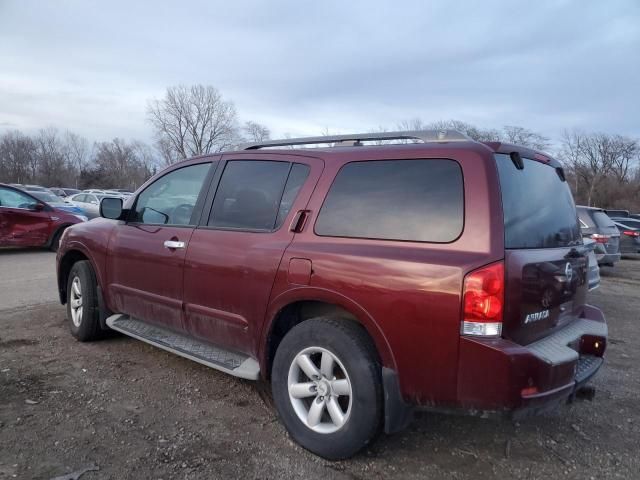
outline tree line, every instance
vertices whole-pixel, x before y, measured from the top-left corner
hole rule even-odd
[[[636,138],[615,134],[586,132],[574,129],[562,131],[558,144],[554,145],[548,137],[520,126],[507,125],[499,129],[484,129],[463,121],[449,120],[426,123],[419,119],[402,122],[396,126],[395,130],[456,129],[478,141],[511,143],[546,152],[563,163],[566,176],[577,204],[605,208],[626,209],[640,214],[640,141]],[[387,131],[385,127],[375,131]]]
[[[148,120],[153,129],[155,140],[152,145],[136,140],[125,140],[120,138],[92,143],[77,133],[50,128],[42,129],[34,134],[27,134],[17,130],[8,131],[0,135],[0,183],[38,184],[50,187],[95,188],[124,188],[134,190],[159,170],[177,161],[197,155],[219,152],[233,148],[250,141],[259,141],[269,138],[270,132],[265,126],[253,121],[240,122],[233,102],[224,100],[215,87],[197,85],[190,87],[179,86],[169,88],[163,98],[150,100],[147,108]]]
[[[211,86],[195,85],[169,87],[162,98],[151,99],[147,106],[147,118],[155,136],[152,145],[139,141],[118,139],[92,143],[76,133],[48,128],[29,135],[19,131],[8,131],[0,136],[0,182],[83,188],[136,188],[160,169],[185,158],[237,148],[243,143],[270,139],[268,127],[253,121],[241,122],[233,102],[225,99],[217,89]],[[457,120],[425,122],[420,119],[402,121],[393,130],[456,129],[479,141],[514,143],[547,152],[562,162],[577,203],[608,208],[625,208],[640,212],[640,143],[638,139],[621,135],[567,130],[562,132],[558,143],[554,144],[548,137],[524,127],[508,125],[498,129],[487,129]],[[380,127],[374,131],[387,131]]]

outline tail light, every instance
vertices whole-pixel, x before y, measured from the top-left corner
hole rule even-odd
[[[594,240],[598,243],[604,244],[608,243],[610,236],[601,234],[592,234],[591,237]]]
[[[636,231],[628,230],[627,231],[623,231],[623,234],[628,236],[635,237],[640,237],[640,231]]]
[[[481,268],[470,273],[465,277],[463,293],[463,318],[461,331],[463,335],[488,336],[500,336],[502,332],[502,327],[504,304],[504,265],[502,261]]]

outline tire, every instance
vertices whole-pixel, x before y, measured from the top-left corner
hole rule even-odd
[[[356,322],[319,317],[302,322],[289,331],[277,349],[272,370],[272,389],[274,402],[280,418],[293,439],[306,449],[329,460],[336,460],[350,457],[371,442],[379,433],[382,423],[383,396],[381,378],[381,366],[375,349],[365,330]],[[320,379],[312,380],[309,376],[311,372],[319,373]],[[333,368],[329,367],[329,360],[324,367],[325,356],[333,360]],[[308,365],[307,359],[311,361],[315,370]]]
[[[83,260],[75,263],[72,267],[70,271],[67,283],[67,316],[72,334],[78,341],[85,342],[95,340],[102,338],[104,331],[100,328],[98,298],[97,293],[97,281],[92,267],[89,261]]]

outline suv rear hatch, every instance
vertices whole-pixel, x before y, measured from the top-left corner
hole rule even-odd
[[[497,153],[495,157],[499,175],[503,207],[505,232],[505,305],[502,332],[504,337],[522,345],[528,344],[546,336],[568,324],[579,315],[585,302],[588,285],[587,277],[588,251],[583,244],[574,202],[568,185],[558,164],[552,160],[548,162],[526,158],[520,158],[519,154],[505,154]]]
[[[597,242],[603,244],[608,255],[609,254],[618,254],[620,247],[620,236],[619,231],[611,218],[602,210],[593,210],[591,213],[591,217],[596,227],[597,233],[591,236]]]

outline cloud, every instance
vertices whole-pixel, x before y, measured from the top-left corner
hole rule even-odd
[[[404,119],[418,117],[428,121],[455,117],[487,128],[516,123],[554,137],[567,127],[640,136],[637,113],[640,108],[640,61],[640,5],[636,0],[586,4],[580,1],[500,2],[496,0],[457,2],[299,2],[211,2],[207,1],[163,2],[107,2],[98,6],[81,0],[50,3],[27,1],[0,2],[0,124],[9,123],[19,128],[35,129],[51,125],[80,132],[94,139],[138,137],[148,141],[153,137],[144,116],[147,99],[161,95],[167,85],[200,83],[214,85],[237,104],[241,117],[266,123],[274,134],[318,134],[325,127],[336,133],[394,125]]]

